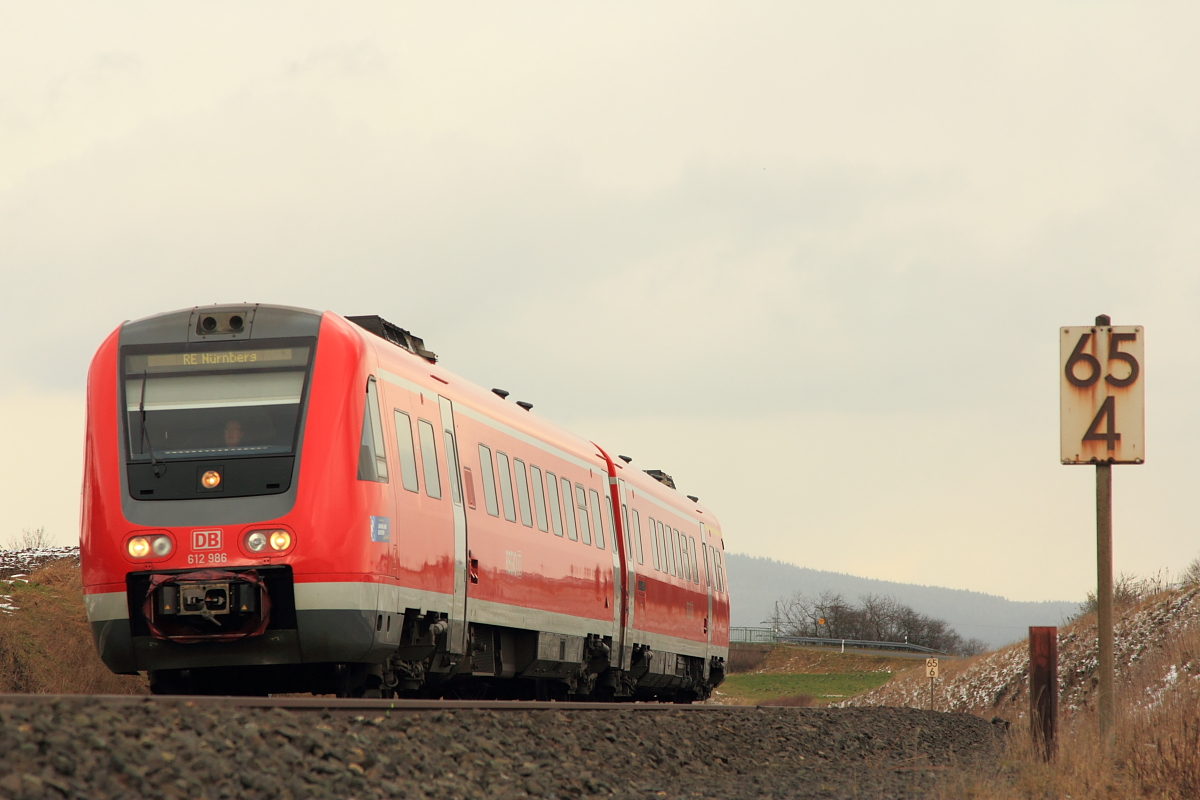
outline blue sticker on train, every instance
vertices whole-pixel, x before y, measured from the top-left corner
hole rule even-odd
[[[376,542],[390,542],[390,522],[388,517],[370,516],[370,527],[371,541]]]

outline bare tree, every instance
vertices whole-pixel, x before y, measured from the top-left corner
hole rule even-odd
[[[12,537],[4,549],[15,551],[20,550],[41,549],[53,546],[52,538],[46,533],[44,525],[31,530],[27,528],[23,530],[21,535]]]
[[[849,602],[839,593],[827,591],[814,598],[799,592],[776,603],[776,610],[769,622],[781,635],[886,642],[904,642],[944,652],[969,655],[984,651],[986,645],[978,639],[965,640],[944,621],[919,613],[890,596],[869,594],[860,597],[857,604]]]

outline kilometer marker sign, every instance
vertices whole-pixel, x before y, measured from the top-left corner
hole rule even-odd
[[[1144,329],[1140,326],[1114,326],[1095,325],[1083,327],[1062,327],[1060,333],[1060,414],[1061,460],[1063,464],[1142,464],[1145,456],[1144,409]]]
[[[1093,326],[1066,327],[1060,328],[1060,455],[1063,465],[1094,464],[1096,471],[1098,692],[1098,718],[1101,735],[1111,743],[1115,717],[1112,557],[1112,464],[1144,464],[1144,329],[1140,326],[1113,326],[1109,315],[1098,315]]]

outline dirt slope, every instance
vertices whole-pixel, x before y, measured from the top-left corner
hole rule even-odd
[[[1148,701],[1187,676],[1200,677],[1200,663],[1195,662],[1190,643],[1200,629],[1200,585],[1166,588],[1120,610],[1115,630],[1117,685],[1137,685]],[[968,712],[986,716],[997,713],[1010,718],[1023,716],[1028,707],[1028,644],[1020,643],[975,658],[945,665],[935,686],[937,710]],[[1065,713],[1088,707],[1092,700],[1098,662],[1095,615],[1087,615],[1058,629],[1060,707]],[[929,681],[917,667],[893,678],[887,685],[841,703],[842,707],[879,705],[927,708],[929,703]]]
[[[143,694],[147,692],[145,678],[138,676],[115,676],[103,665],[96,654],[83,606],[77,548],[54,548],[73,552],[0,551],[0,593],[0,693],[36,693]],[[31,568],[26,576],[19,570]]]

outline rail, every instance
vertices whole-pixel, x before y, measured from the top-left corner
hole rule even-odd
[[[948,655],[942,651],[906,642],[888,642],[815,637],[792,636],[780,634],[771,628],[730,627],[730,643],[778,644],[779,643],[839,647],[844,651],[847,646],[855,649],[898,650],[936,655]]]

